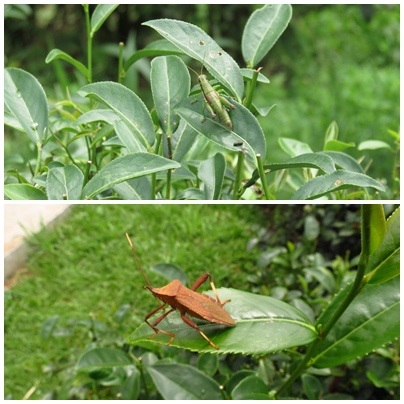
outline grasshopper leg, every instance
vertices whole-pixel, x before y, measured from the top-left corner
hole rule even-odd
[[[222,104],[230,108],[235,109],[237,108],[232,104],[225,98],[221,96],[219,96],[219,98]]]

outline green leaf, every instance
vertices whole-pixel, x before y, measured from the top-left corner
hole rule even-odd
[[[194,188],[190,188],[179,192],[176,196],[176,199],[181,200],[181,199],[194,200],[203,200],[205,196],[204,192],[202,190]]]
[[[323,153],[331,157],[335,164],[339,167],[345,170],[358,173],[364,173],[362,167],[357,163],[355,159],[345,153],[338,152],[332,151],[326,151]]]
[[[87,80],[89,79],[89,72],[86,66],[65,52],[58,49],[52,49],[47,56],[45,60],[45,63],[49,64],[51,62],[57,59],[61,59],[71,64],[79,71],[80,71]]]
[[[109,109],[98,109],[94,110],[91,110],[81,115],[75,122],[76,125],[83,125],[95,122],[105,122],[111,124],[120,119],[116,113]]]
[[[236,62],[208,35],[203,30],[196,26],[182,21],[167,19],[159,19],[146,22],[142,24],[150,27],[156,30],[165,38],[171,42],[186,54],[204,64],[208,71],[220,82],[240,101],[243,95],[244,89],[244,84],[240,70]]]
[[[214,376],[217,371],[219,367],[219,357],[216,355],[207,354],[203,354],[198,356],[197,365],[196,365],[198,369],[204,373],[209,376]]]
[[[215,155],[207,160],[201,162],[199,168],[198,172],[198,176],[204,184],[204,188],[205,198],[208,200],[216,200],[220,199],[226,166],[226,162],[224,156],[220,153],[216,153]]]
[[[157,172],[181,167],[179,163],[169,160],[159,156],[147,153],[134,153],[116,159],[104,167],[87,183],[82,192],[82,199],[90,199],[102,192],[124,181]]]
[[[45,138],[48,127],[48,115],[49,113],[46,95],[39,81],[31,74],[21,69],[15,68],[6,68],[4,78],[4,100],[7,107],[17,120],[32,142],[38,147],[42,144]]]
[[[293,307],[279,300],[270,297],[257,295],[233,289],[222,288],[217,291],[222,300],[232,299],[225,305],[225,309],[237,323],[235,327],[227,327],[212,323],[195,320],[200,328],[220,349],[216,350],[194,329],[184,323],[178,313],[172,313],[159,323],[160,329],[173,333],[175,337],[171,345],[200,352],[223,353],[266,354],[288,348],[307,344],[317,337],[316,331],[305,314]],[[151,341],[155,343],[166,343],[170,340],[168,336],[160,333],[153,339],[148,339],[153,333],[149,326],[144,323],[130,336],[128,343],[133,344],[143,341]],[[215,297],[212,291],[205,294]]]
[[[175,45],[168,41],[164,39],[158,40],[149,44],[143,49],[136,52],[124,63],[124,70],[126,71],[136,62],[142,58],[147,57],[158,56],[179,55],[183,55],[184,53],[178,49]]]
[[[155,273],[161,276],[169,282],[170,282],[175,279],[178,279],[184,286],[188,285],[189,279],[188,281],[188,277],[184,271],[180,268],[174,265],[165,263],[161,263],[163,264],[158,264],[151,267],[150,271]]]
[[[192,366],[181,364],[170,364],[158,362],[148,368],[148,372],[153,380],[156,387],[162,397],[166,400],[219,400],[223,398],[219,384],[213,379]]]
[[[119,349],[105,348],[95,348],[85,352],[79,359],[76,365],[77,370],[89,372],[98,369],[116,367],[132,365],[133,363],[132,359],[123,351]]]
[[[371,204],[373,205],[363,206],[362,209],[367,209],[369,213],[365,224],[370,228],[367,231],[369,235],[369,239],[365,241],[369,244],[368,246],[368,250],[370,254],[374,253],[381,243],[385,236],[386,230],[386,223],[384,210],[383,205],[379,204]],[[364,237],[362,234],[362,238]]]
[[[162,56],[154,59],[151,64],[151,85],[153,98],[159,120],[160,125],[164,133],[171,135],[178,127],[179,121],[179,117],[173,110],[181,101],[188,97],[190,89],[190,77],[187,68],[180,58],[176,56]]]
[[[120,5],[118,4],[111,5],[105,4],[100,4],[102,5],[97,5],[91,17],[91,34],[90,32],[91,37],[93,37],[95,32],[96,32],[100,29],[102,25],[113,11]]]
[[[245,26],[242,38],[242,52],[244,60],[248,67],[255,67],[266,55],[276,42],[287,27],[292,17],[292,6],[285,4],[276,4],[274,5],[267,5],[260,9],[253,12],[250,17]]]
[[[337,124],[334,120],[329,126],[326,131],[324,143],[324,151],[328,142],[333,141],[337,141],[338,139],[338,135],[339,129]]]
[[[198,138],[198,134],[192,127],[187,124],[185,120],[181,120],[178,128],[171,137],[172,145],[173,160],[181,162],[190,150]],[[168,156],[167,150],[165,150],[165,156]]]
[[[133,131],[131,131],[124,121],[119,119],[113,122],[113,126],[116,134],[121,142],[125,146],[129,153],[147,152],[146,148],[141,142],[138,136],[135,135]]]
[[[147,148],[153,145],[155,141],[155,136],[154,129],[151,117],[143,101],[133,92],[121,84],[112,82],[99,82],[84,86],[77,92],[83,97],[90,97],[106,105],[118,115],[127,126],[133,135]]]
[[[120,389],[121,396],[120,397],[121,400],[137,400],[140,392],[140,380],[141,376],[139,371],[135,365],[129,368],[132,372],[127,378],[123,384]],[[126,371],[129,370],[127,366]]]
[[[151,184],[149,178],[145,177],[141,177],[130,180],[117,184],[113,187],[114,191],[120,195],[123,199],[128,200],[147,200],[151,199]]]
[[[49,317],[42,325],[41,330],[41,337],[44,339],[49,339],[52,335],[55,328],[58,322],[60,317],[59,315]]]
[[[319,368],[334,367],[365,355],[399,337],[400,327],[400,281],[397,277],[382,284],[365,286],[338,320],[325,339],[320,345],[314,358],[314,366]],[[330,305],[319,318],[316,324],[326,324],[329,319],[348,293],[352,285],[347,285],[335,298]]]
[[[303,154],[308,154],[313,153],[313,152],[309,145],[306,143],[301,142],[294,139],[286,138],[279,138],[278,142],[283,151],[284,151],[292,157],[296,157]]]
[[[335,167],[333,162],[331,158],[325,154],[321,152],[317,153],[310,153],[302,154],[287,161],[283,163],[264,164],[264,170],[266,174],[276,171],[285,169],[304,168],[315,168],[320,170],[325,173],[331,173],[335,171]],[[259,172],[256,168],[252,174],[251,178],[244,186],[244,188],[247,188],[255,184],[255,183],[259,178]]]
[[[269,399],[268,388],[262,379],[254,375],[242,379],[239,384],[235,387],[231,393],[233,400],[264,399]],[[264,397],[261,396],[264,395]]]
[[[369,141],[364,141],[359,144],[358,146],[358,150],[376,150],[384,148],[386,148],[390,150],[392,150],[391,146],[387,143],[382,141],[376,140],[367,140]]]
[[[47,182],[46,187],[48,199],[53,200],[75,200],[80,199],[84,179],[84,175],[78,167],[73,165],[62,167],[50,169],[47,176]]]
[[[324,149],[326,151],[342,151],[348,148],[350,148],[355,147],[355,143],[353,142],[348,143],[337,140],[330,140],[325,144]]]
[[[41,190],[29,184],[8,184],[4,185],[4,192],[7,197],[12,200],[46,200],[48,199],[45,193]]]
[[[265,159],[266,149],[266,142],[262,129],[257,120],[248,109],[232,100],[231,102],[237,107],[230,112],[230,117],[233,123],[233,129],[231,130],[218,120],[204,115],[204,99],[201,97],[197,100],[191,97],[179,104],[176,111],[194,130],[221,146],[233,151],[245,150],[248,161],[256,166],[256,154],[261,154],[263,160]]]
[[[396,209],[387,221],[387,226],[385,227],[380,223],[382,219],[384,221],[384,213],[381,205],[376,205],[381,207],[382,212],[375,212],[372,218],[372,235],[375,239],[373,243],[373,248],[377,245],[377,248],[371,256],[367,264],[366,270],[367,274],[365,278],[369,279],[369,284],[376,284],[385,282],[399,275],[400,273],[400,208]],[[383,216],[377,219],[377,214]],[[381,234],[382,239],[378,238]],[[379,229],[380,234],[377,233]]]
[[[332,173],[317,177],[305,183],[292,197],[292,199],[297,199],[301,200],[318,198],[331,192],[356,187],[365,188],[370,187],[382,192],[386,191],[385,190],[384,186],[367,175],[341,170],[339,170]]]
[[[320,399],[323,395],[323,389],[321,384],[317,377],[313,375],[305,373],[306,374],[303,374],[301,378],[302,380],[303,390],[308,400],[316,400]]]

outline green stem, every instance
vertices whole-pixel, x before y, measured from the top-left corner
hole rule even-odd
[[[40,172],[41,166],[42,149],[42,145],[41,142],[38,142],[37,145],[37,159],[35,171],[35,176],[38,176]]]
[[[303,359],[288,379],[279,389],[275,396],[279,396],[291,386],[294,381],[298,378],[305,369],[313,364],[313,356],[320,344],[321,344],[337,321],[349,306],[354,299],[366,284],[364,280],[367,262],[369,257],[370,237],[370,228],[371,210],[373,209],[373,205],[362,205],[361,210],[361,248],[362,248],[357,271],[354,282],[349,292],[342,302],[338,307],[331,317],[328,322],[323,325],[319,338],[312,343]]]
[[[245,156],[243,151],[239,151],[238,153],[238,157],[236,173],[236,177],[234,185],[233,196],[233,200],[236,200],[240,198],[240,194],[241,182],[242,181],[241,177],[244,160]]]
[[[82,6],[84,6],[85,15],[86,19],[87,39],[87,53],[88,51],[87,58],[88,78],[87,78],[89,83],[92,83],[92,42],[91,27],[91,23],[88,4]]]
[[[119,44],[119,54],[118,77],[118,83],[120,83],[122,82],[123,74],[123,56],[124,44],[125,43],[121,42]]]
[[[249,86],[248,85],[248,89],[247,98],[245,104],[246,108],[250,109],[252,104],[253,95],[255,91],[257,79],[259,74],[260,70],[262,70],[262,67],[259,68],[254,70],[253,72],[253,76]]]
[[[266,200],[267,199],[268,200],[273,199],[271,195],[267,184],[266,179],[265,173],[262,161],[261,154],[257,154],[256,157],[257,157],[258,169]]]
[[[171,182],[172,171],[170,168],[167,172],[166,194],[166,199],[170,200]],[[172,152],[171,135],[167,135],[168,154],[168,157],[171,161],[172,157]]]

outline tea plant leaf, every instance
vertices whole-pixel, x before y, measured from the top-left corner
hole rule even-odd
[[[198,172],[198,177],[204,182],[204,187],[205,199],[212,200],[216,200],[220,198],[226,167],[226,163],[225,158],[221,153],[216,153],[216,155],[207,160],[201,161]]]
[[[86,66],[65,52],[58,49],[52,49],[47,56],[44,62],[48,64],[53,61],[57,59],[61,59],[73,65],[76,69],[80,71],[87,80],[89,79],[89,72]]]
[[[190,77],[187,68],[180,58],[176,56],[161,56],[152,60],[150,73],[152,93],[154,102],[160,125],[164,133],[171,135],[177,128],[179,124],[179,116],[174,112],[174,108],[183,100],[188,97],[190,89]]]
[[[173,44],[169,41],[164,39],[158,40],[153,42],[149,44],[144,48],[134,53],[124,64],[124,70],[126,71],[136,62],[142,58],[147,57],[159,56],[176,55],[183,55],[184,53],[180,50]]]
[[[367,274],[365,278],[369,279],[369,284],[376,284],[385,282],[399,275],[400,273],[400,208],[397,208],[387,220],[387,225],[385,228],[380,223],[377,227],[377,220],[372,215],[374,232],[375,234],[378,230],[382,236],[382,240],[378,240],[378,235],[376,236],[379,243],[377,248],[370,257],[366,270]],[[380,216],[384,214],[384,212],[380,212]],[[383,210],[382,206],[380,205],[381,210]],[[384,220],[383,216],[380,220]]]
[[[263,160],[265,159],[266,149],[266,142],[262,129],[257,120],[248,109],[234,101],[230,101],[237,107],[229,113],[233,124],[232,131],[219,121],[219,118],[214,119],[210,116],[204,116],[204,101],[201,96],[196,100],[192,97],[185,100],[176,108],[176,112],[196,131],[214,142],[227,149],[235,151],[245,150],[248,161],[255,166],[257,165],[256,160],[256,154],[261,154]]]
[[[120,400],[137,400],[140,392],[140,382],[141,376],[139,371],[136,366],[131,366],[130,368],[128,367],[125,368],[125,371],[131,370],[132,372],[127,378],[120,388]]]
[[[120,119],[116,113],[109,109],[97,109],[95,110],[91,110],[81,115],[75,122],[76,125],[81,125],[88,124],[94,122],[105,122],[111,124]]]
[[[383,141],[375,140],[367,140],[369,141],[364,141],[359,144],[358,146],[358,150],[377,150],[382,148],[386,148],[390,150],[392,150],[392,147],[387,143]]]
[[[172,141],[172,146],[173,160],[181,162],[186,155],[190,150],[198,138],[199,134],[190,126],[186,122],[185,120],[180,120],[180,125],[171,137]],[[168,152],[164,146],[164,156],[168,157]],[[166,142],[162,145],[166,146]]]
[[[123,121],[119,119],[113,122],[113,125],[115,132],[119,139],[126,148],[129,153],[146,152],[147,150],[145,146],[141,143],[138,137],[134,136],[133,133]]]
[[[330,151],[342,151],[348,148],[356,147],[354,142],[350,142],[348,143],[337,140],[330,140],[325,144],[324,149],[325,151],[329,150]]]
[[[255,375],[251,375],[241,380],[239,384],[232,390],[231,395],[233,400],[245,400],[264,399],[269,400],[269,389],[261,378]]]
[[[335,164],[339,167],[344,169],[345,170],[358,173],[362,173],[363,174],[364,172],[362,168],[356,160],[347,154],[335,151],[324,151],[324,155],[325,154],[331,157]]]
[[[318,349],[317,354],[313,359],[313,366],[320,368],[333,367],[343,364],[349,361],[365,355],[399,337],[400,327],[400,281],[397,277],[381,284],[365,286],[336,323]],[[317,324],[325,324],[342,301],[353,285],[347,285],[336,297],[318,320]]]
[[[123,120],[135,137],[137,137],[144,146],[148,148],[154,144],[155,136],[152,120],[148,111],[142,100],[133,92],[121,84],[113,82],[99,82],[84,86],[77,92],[83,97],[90,97],[106,105],[111,109]]]
[[[179,168],[180,164],[176,162],[169,160],[159,156],[147,153],[135,153],[121,157],[114,160],[104,167],[90,180],[84,188],[81,195],[81,199],[90,199],[102,192],[124,181],[164,170]]]
[[[265,164],[264,167],[265,172],[268,173],[283,169],[304,168],[315,168],[320,170],[325,173],[331,173],[335,171],[335,166],[331,158],[324,153],[320,152],[321,153],[310,153],[302,154],[287,161],[283,163],[279,163]],[[252,174],[251,178],[244,186],[244,188],[247,188],[255,184],[255,183],[259,178],[259,172],[256,168]]]
[[[384,193],[385,190],[384,186],[370,177],[364,174],[356,173],[343,170],[338,170],[332,173],[317,177],[305,183],[292,197],[292,199],[297,199],[301,200],[306,199],[315,199],[334,191],[356,187],[364,188],[368,187],[373,188]]]
[[[113,190],[118,194],[125,200],[147,200],[151,199],[151,187],[150,178],[146,177],[133,178],[135,179],[125,181],[118,184],[114,185]]]
[[[78,167],[73,165],[68,165],[68,166],[49,169],[46,186],[48,199],[53,200],[75,200],[80,199],[84,179],[84,175]]]
[[[106,4],[99,4],[101,5],[97,5],[91,17],[91,32],[90,34],[92,38],[97,30],[98,31],[106,20],[119,5],[119,4],[110,5]]]
[[[380,245],[385,236],[386,230],[386,223],[384,210],[383,205],[379,204],[373,204],[366,207],[364,206],[361,208],[366,210],[369,215],[369,219],[365,221],[369,226],[369,239],[365,241],[368,245],[370,255],[373,254]],[[362,239],[364,237],[362,234]]]
[[[41,147],[46,135],[48,127],[48,120],[49,110],[45,92],[37,79],[29,73],[19,68],[6,68],[4,76],[4,100],[7,107],[17,120],[30,139],[37,147]]]
[[[306,154],[313,153],[313,151],[307,143],[301,142],[294,139],[288,138],[279,138],[278,142],[283,151],[288,154],[293,158],[303,154]]]
[[[244,85],[241,73],[237,64],[213,39],[197,26],[181,21],[169,19],[160,19],[146,22],[142,24],[151,27],[161,34],[163,37],[171,42],[186,54],[202,63],[213,76],[219,81],[240,101],[244,91]]]
[[[283,4],[276,4],[272,5],[267,5],[260,9],[253,12],[245,26],[242,39],[242,52],[244,60],[248,67],[255,67],[267,54],[287,27],[292,17],[292,9],[291,5]]]
[[[204,322],[194,319],[200,328],[220,349],[216,350],[195,330],[183,322],[178,313],[172,313],[159,323],[159,328],[175,334],[175,338],[171,345],[200,352],[223,353],[266,354],[295,346],[304,345],[315,339],[317,334],[306,315],[297,309],[279,300],[270,297],[257,295],[233,289],[222,288],[217,290],[221,300],[232,299],[225,305],[225,309],[237,323],[235,327],[227,327],[212,323]],[[142,341],[150,341],[154,343],[165,343],[169,342],[169,337],[160,333],[153,339],[147,339],[154,333],[147,324],[143,323],[129,338],[129,344],[135,344]],[[213,291],[205,293],[214,298]]]
[[[173,363],[164,363],[158,362],[147,368],[148,372],[161,396],[166,400],[219,400],[223,398],[219,384],[213,379],[194,367],[189,365]]]
[[[76,365],[76,369],[80,371],[84,371],[89,372],[94,370],[108,368],[132,365],[133,363],[132,359],[123,351],[119,349],[105,348],[96,348],[85,351],[84,353],[79,359]]]
[[[4,185],[4,192],[7,197],[12,200],[48,200],[47,195],[41,190],[29,184],[8,184]]]

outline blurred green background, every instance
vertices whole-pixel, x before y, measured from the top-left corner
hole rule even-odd
[[[393,140],[387,130],[399,131],[399,61],[400,5],[293,5],[293,15],[290,25],[261,64],[263,73],[271,80],[270,85],[258,85],[255,103],[259,106],[277,105],[267,116],[260,119],[268,144],[268,162],[279,162],[289,158],[277,144],[280,137],[292,138],[309,143],[314,151],[321,151],[325,130],[334,119],[339,127],[339,140],[358,143],[365,140],[382,140],[393,146]],[[86,84],[71,65],[61,61],[45,64],[45,58],[51,49],[59,48],[86,64],[86,35],[84,13],[81,5],[5,5],[5,66],[21,67],[36,76],[45,89],[48,99],[60,101],[66,97],[66,86],[74,98],[76,90]],[[241,66],[245,66],[241,53],[241,38],[245,24],[251,13],[262,5],[119,5],[96,35],[94,43],[94,81],[116,80],[118,44],[122,40],[126,45],[126,57],[160,37],[156,32],[141,24],[146,21],[161,18],[179,19],[198,25],[217,41]],[[387,149],[361,152],[348,148],[348,153],[357,159],[366,154],[363,167],[370,165],[368,174],[377,179],[386,179],[391,187],[393,163],[392,151]],[[152,101],[149,80],[149,60],[143,59],[127,74],[125,85],[134,90],[151,109]],[[6,129],[5,158],[6,169],[16,167],[34,156],[27,141],[15,141],[14,135]]]

